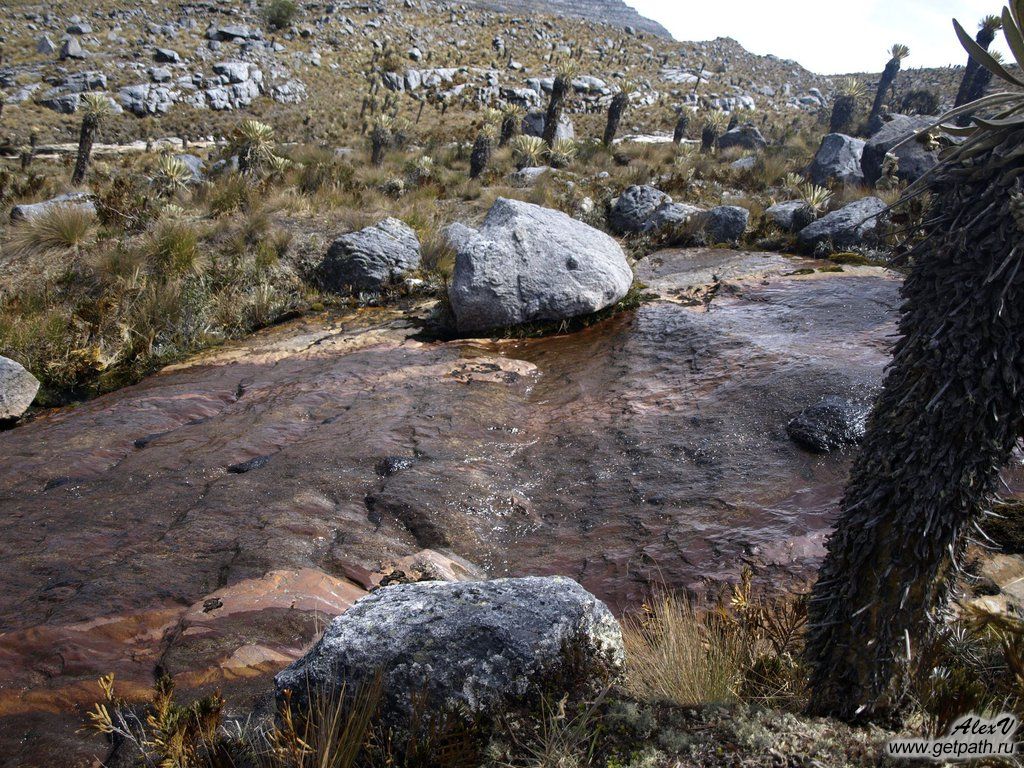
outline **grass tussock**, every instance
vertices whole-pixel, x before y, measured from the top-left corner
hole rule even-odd
[[[9,242],[9,252],[16,257],[43,256],[68,251],[79,251],[91,243],[96,235],[96,214],[80,206],[68,205],[53,205],[37,216],[20,222],[13,226]]]

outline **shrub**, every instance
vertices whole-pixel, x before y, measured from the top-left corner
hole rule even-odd
[[[295,0],[270,0],[264,7],[264,16],[268,24],[272,29],[279,30],[289,27],[294,21],[297,16],[299,8]]]

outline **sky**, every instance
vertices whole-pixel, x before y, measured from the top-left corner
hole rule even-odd
[[[716,0],[625,0],[642,14],[659,22],[681,41],[709,40],[721,36],[732,37],[752,52],[796,60],[809,70],[826,75],[856,72],[879,72],[886,65],[888,49],[897,42],[910,46],[911,54],[904,67],[938,67],[966,62],[967,56],[955,35],[951,20],[956,17],[973,36],[981,17],[1002,12],[1000,0],[845,0]],[[1006,52],[1000,32],[994,48]]]

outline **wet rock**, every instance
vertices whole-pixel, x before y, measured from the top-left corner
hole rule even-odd
[[[759,130],[753,125],[747,124],[728,131],[718,138],[717,144],[719,149],[725,149],[736,147],[749,150],[759,151],[767,148],[767,142]]]
[[[344,235],[333,242],[319,268],[320,279],[325,286],[334,291],[341,292],[378,293],[387,286],[397,281],[405,273],[418,268],[420,263],[420,244],[414,231],[402,221],[391,217],[377,224],[359,231]]]
[[[749,221],[750,215],[748,210],[740,206],[719,206],[709,210],[701,216],[701,226],[709,243],[733,243],[739,240],[745,232]]]
[[[868,406],[853,403],[839,396],[827,396],[818,403],[805,409],[787,425],[787,433],[791,439],[802,447],[814,453],[827,453],[845,446],[858,444],[864,436],[867,415],[869,411]]]
[[[529,322],[561,320],[598,311],[619,301],[629,291],[633,276],[620,246],[613,238],[560,212],[523,202],[499,198],[493,205],[480,229],[476,231],[458,223],[445,232],[457,255],[453,279],[448,292],[460,333],[473,333],[514,326]]]
[[[542,111],[531,111],[522,120],[522,131],[525,135],[539,137],[543,137],[546,121],[546,113]],[[576,138],[573,122],[567,115],[563,114],[560,118],[555,134],[555,140]]]
[[[295,702],[307,702],[310,691],[338,692],[343,685],[356,686],[370,681],[379,670],[383,677],[385,719],[399,728],[409,724],[418,695],[425,697],[427,708],[439,712],[461,707],[485,718],[506,712],[527,696],[534,695],[566,676],[566,686],[583,688],[617,678],[622,670],[624,655],[620,626],[604,604],[572,580],[560,577],[491,580],[487,581],[427,582],[385,587],[361,599],[333,621],[313,648],[302,658],[278,674],[275,680],[278,699],[289,689]]]
[[[628,187],[613,203],[611,209],[609,222],[613,231],[619,234],[625,234],[649,231],[652,219],[657,211],[663,204],[672,202],[672,198],[665,193],[650,185]]]
[[[815,217],[814,210],[805,201],[797,200],[775,204],[765,210],[765,215],[781,229],[787,232],[797,232],[813,221]]]
[[[883,124],[880,129],[869,138],[864,147],[861,164],[865,180],[868,184],[873,185],[881,178],[883,164],[886,154],[893,150],[899,162],[897,175],[900,180],[907,182],[915,181],[938,164],[938,150],[929,150],[921,141],[913,140],[894,150],[895,146],[917,133],[929,127],[934,121],[933,117],[917,116],[893,115],[891,120]]]
[[[88,195],[83,193],[69,193],[38,203],[17,205],[12,208],[10,216],[12,222],[32,220],[44,214],[55,206],[67,206],[79,208],[87,213],[96,214],[96,208]]]
[[[866,141],[835,132],[825,136],[807,172],[812,182],[824,186],[834,181],[854,185],[864,183],[864,178],[861,163]]]
[[[825,243],[836,249],[845,249],[871,243],[874,238],[882,215],[888,206],[877,197],[867,197],[849,204],[838,210],[828,214],[801,230],[798,237],[798,243],[806,252],[812,252],[821,244]]]
[[[0,356],[0,422],[19,419],[31,405],[38,391],[40,385],[37,379],[19,363],[6,357]]]

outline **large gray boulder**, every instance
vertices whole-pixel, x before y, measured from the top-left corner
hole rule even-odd
[[[828,214],[802,229],[798,236],[798,243],[805,251],[812,252],[820,245],[826,243],[837,249],[845,249],[870,243],[875,235],[882,214],[886,211],[887,205],[877,197],[866,197]]]
[[[546,123],[546,111],[532,111],[525,115],[522,122],[522,131],[525,135],[539,137],[543,136]],[[555,140],[564,139],[575,139],[575,132],[573,122],[567,115],[561,114],[555,133]]]
[[[749,150],[759,151],[767,148],[767,142],[757,127],[750,124],[745,124],[726,132],[717,139],[718,149],[727,149],[733,147],[738,147]]]
[[[632,284],[633,275],[621,247],[613,238],[561,212],[524,202],[498,198],[478,231],[457,223],[445,231],[457,255],[449,296],[459,332],[465,334],[515,326],[529,322],[561,320],[592,313],[614,304],[624,297]]]
[[[865,180],[868,184],[873,185],[881,178],[883,165],[886,154],[893,150],[899,162],[897,176],[901,181],[914,182],[939,163],[938,149],[929,150],[921,141],[913,140],[894,150],[895,146],[917,133],[931,126],[936,121],[933,117],[920,116],[892,115],[892,119],[882,125],[880,129],[868,139],[863,150],[861,165]]]
[[[628,234],[651,231],[652,219],[663,204],[672,203],[672,198],[665,193],[650,185],[636,185],[628,188],[614,201],[611,208],[609,222],[613,231],[619,234]]]
[[[0,356],[0,421],[7,421],[19,419],[31,405],[38,391],[40,385],[37,379],[20,364],[6,357]]]
[[[329,625],[322,637],[306,655],[275,676],[278,700],[290,689],[293,704],[307,702],[310,694],[337,694],[344,685],[349,693],[381,672],[383,678],[383,714],[388,723],[398,728],[408,725],[418,698],[429,711],[442,712],[458,707],[485,717],[500,714],[570,675],[580,687],[613,679],[621,672],[624,656],[620,626],[605,605],[577,583],[563,577],[529,578],[458,582],[430,581],[382,588],[361,599]]]
[[[740,206],[727,206],[718,206],[709,210],[701,216],[701,227],[708,242],[713,243],[734,243],[740,239],[745,232],[749,222],[750,215],[748,210]]]
[[[824,186],[834,181],[846,184],[861,184],[865,181],[861,163],[866,141],[838,133],[834,133],[825,136],[807,171],[812,183]]]
[[[56,206],[62,206],[78,208],[87,213],[96,215],[96,208],[88,194],[77,192],[64,194],[48,200],[32,204],[23,204],[14,206],[11,211],[10,218],[12,222],[32,220],[43,215]]]
[[[403,274],[419,267],[421,255],[420,244],[414,230],[398,219],[388,218],[368,228],[341,236],[332,243],[325,258],[319,268],[321,282],[326,288],[339,292],[378,293],[384,288],[400,279]]]

